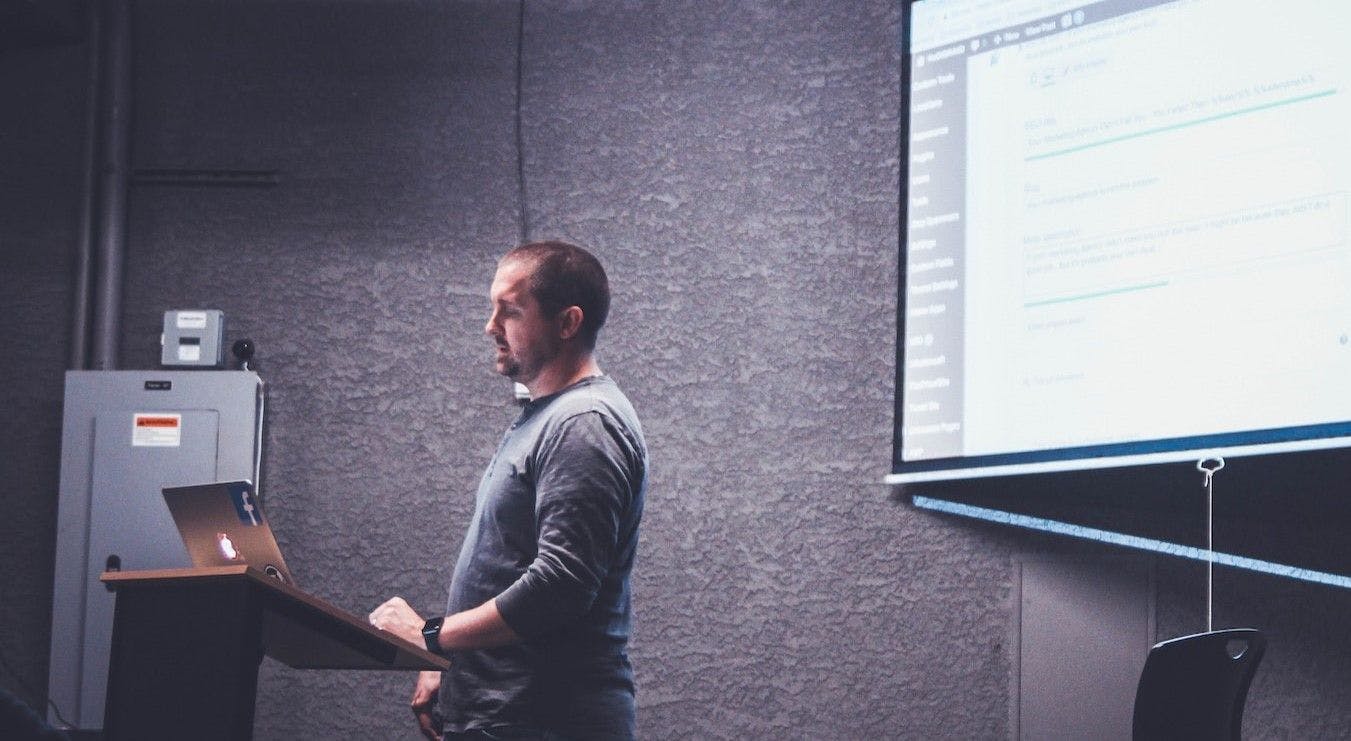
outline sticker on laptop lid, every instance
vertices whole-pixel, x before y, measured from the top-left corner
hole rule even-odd
[[[262,524],[262,517],[253,497],[252,488],[248,483],[238,483],[229,485],[229,494],[240,522],[245,525],[256,526]]]
[[[227,533],[219,532],[217,534],[218,547],[221,554],[226,560],[235,561],[242,561],[246,560],[241,552],[235,546]]]

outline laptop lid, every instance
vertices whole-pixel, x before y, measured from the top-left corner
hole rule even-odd
[[[254,494],[254,488],[250,481],[233,481],[162,489],[163,496],[195,567],[247,564],[287,584],[295,584]]]

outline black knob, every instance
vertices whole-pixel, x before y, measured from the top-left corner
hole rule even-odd
[[[252,340],[245,338],[234,342],[231,349],[234,356],[238,359],[240,369],[249,370],[249,364],[255,354],[256,348]]]

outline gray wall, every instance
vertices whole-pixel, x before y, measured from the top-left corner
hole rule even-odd
[[[530,235],[567,237],[593,247],[611,271],[616,302],[599,357],[641,410],[655,462],[634,593],[641,730],[646,738],[910,737],[997,738],[1009,734],[1014,554],[1107,551],[916,512],[879,483],[890,464],[898,216],[899,9],[895,3],[690,2],[531,2],[526,9],[522,114]],[[503,2],[140,2],[136,6],[136,166],[279,170],[281,183],[269,189],[138,186],[132,194],[123,355],[125,367],[153,367],[164,308],[217,307],[227,311],[230,338],[253,337],[269,392],[265,504],[297,576],[308,589],[359,615],[393,593],[428,611],[439,608],[479,472],[513,413],[509,386],[492,373],[482,328],[494,258],[518,239],[515,132],[516,4]],[[80,47],[18,51],[0,58],[0,94],[36,97],[41,105],[0,114],[25,137],[0,140],[5,158],[23,154],[4,182],[4,346],[25,348],[4,365],[5,401],[36,433],[4,431],[5,511],[23,513],[0,524],[2,556],[34,565],[4,586],[0,647],[22,682],[44,689],[60,402],[77,136],[66,111],[82,99]],[[1340,736],[1351,724],[1351,675],[1335,625],[1351,604],[1343,592],[1252,575],[1221,573],[1219,622],[1251,622],[1274,633],[1268,661],[1254,686],[1247,727],[1251,737]],[[415,735],[406,708],[410,676],[294,671],[267,661],[260,682],[258,737]],[[1201,572],[1193,566],[1160,561],[1159,635],[1199,630]]]
[[[71,246],[75,236],[80,170],[80,122],[83,118],[85,63],[81,46],[0,51],[0,148],[0,354],[0,411],[9,422],[0,426],[0,594],[0,685],[31,702],[45,696],[61,421],[62,371],[67,361],[72,278]]]

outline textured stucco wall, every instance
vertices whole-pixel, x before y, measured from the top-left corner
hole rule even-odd
[[[618,312],[604,360],[636,396],[657,460],[636,590],[641,722],[650,737],[776,737],[999,736],[1006,722],[1007,662],[1000,625],[1008,596],[1003,549],[975,546],[983,538],[964,532],[957,548],[877,485],[888,464],[895,305],[897,210],[898,11],[891,4],[593,3],[530,4],[527,19],[525,119],[531,214],[537,230],[596,244],[619,277]]]
[[[599,357],[639,407],[653,452],[653,479],[635,581],[635,657],[644,738],[999,738],[1008,735],[1012,553],[1102,551],[914,511],[879,484],[890,459],[896,277],[900,12],[895,2],[529,2],[525,18],[523,132],[531,235],[569,237],[594,248],[611,271],[616,302]],[[137,2],[136,166],[279,170],[274,188],[138,187],[133,195],[122,359],[127,367],[152,367],[163,309],[209,306],[227,311],[230,338],[253,337],[269,392],[265,504],[297,577],[312,591],[360,615],[392,593],[428,610],[439,608],[478,476],[513,411],[508,385],[492,374],[482,326],[493,259],[516,240],[515,2],[141,2]],[[1254,684],[1251,737],[1334,736],[1348,726],[1347,669],[1320,652],[1335,637],[1315,619],[1346,614],[1345,594],[1258,577],[1225,575],[1226,618],[1267,620],[1290,646]],[[416,737],[405,705],[411,676],[290,670],[267,661],[261,677],[256,737]],[[50,533],[55,489],[55,409],[35,410],[48,442],[4,438],[6,458],[32,456],[33,531]],[[1199,573],[1191,566],[1161,563],[1160,633],[1193,631]],[[45,667],[46,606],[14,607],[5,599],[4,646],[42,630],[42,648],[22,655],[31,674]],[[22,364],[55,404],[63,346]],[[24,305],[63,313],[65,296],[55,278]],[[51,567],[24,588],[40,592]]]
[[[531,213],[537,232],[567,235],[598,246],[619,278],[618,311],[604,360],[636,396],[657,460],[636,590],[641,722],[650,737],[866,737],[1000,734],[1005,722],[1006,659],[998,624],[1008,596],[1000,548],[952,548],[878,486],[888,461],[895,305],[897,210],[898,11],[889,4],[611,3],[530,4],[527,19],[525,119]],[[947,700],[959,692],[972,699],[957,708]],[[924,623],[948,625],[945,631],[915,630]]]

